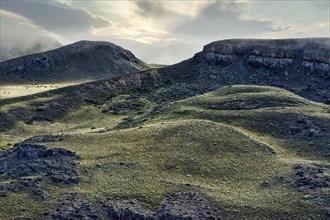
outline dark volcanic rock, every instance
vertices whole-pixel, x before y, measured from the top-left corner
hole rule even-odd
[[[330,217],[330,198],[326,198],[325,196],[319,195],[313,195],[315,196],[311,196],[313,197],[311,198],[314,203],[324,209],[325,213],[326,213],[327,217]]]
[[[197,193],[189,192],[178,193],[165,197],[161,205],[158,210],[154,212],[149,210],[139,202],[135,200],[125,200],[104,202],[100,202],[99,206],[92,206],[90,202],[83,200],[77,193],[73,192],[71,193],[67,193],[63,199],[59,200],[56,210],[49,214],[47,219],[70,219],[74,220],[83,219],[101,219],[122,220],[126,219],[137,220],[186,220],[203,219],[207,220],[216,219],[222,219],[219,210],[212,208],[208,200]]]
[[[177,193],[171,196],[165,197],[162,207],[159,210],[156,215],[158,219],[188,219],[222,219],[219,211],[215,209],[211,208],[211,206],[208,200],[202,197],[196,193],[188,192],[184,192],[182,193]]]
[[[133,200],[134,201],[122,201],[118,203],[119,202],[116,203],[111,201],[107,204],[103,205],[106,207],[107,213],[107,218],[112,220],[131,219],[148,220],[152,220],[156,219],[154,215],[151,211],[144,209],[138,202]]]
[[[84,220],[91,219],[100,219],[100,218],[97,212],[95,211],[90,203],[85,201],[81,199],[77,193],[71,192],[73,193],[68,193],[64,199],[60,201],[59,202],[59,207],[52,213],[51,213],[47,219],[59,220],[63,220],[72,219],[70,220],[80,219]]]
[[[3,113],[4,112],[0,112],[0,132],[2,132],[12,128],[15,125],[16,119],[15,115]]]
[[[292,124],[289,128],[289,133],[293,135],[301,135],[311,137],[316,137],[320,136],[325,128],[322,128],[325,126],[320,125],[312,120],[308,118],[302,118],[304,119],[300,119],[292,123]]]
[[[68,150],[61,148],[47,148],[44,146],[36,144],[26,143],[19,143],[14,145],[14,148],[12,152],[16,154],[17,159],[22,159],[31,160],[39,158],[48,157],[53,157],[57,159],[63,157],[61,156],[76,157],[76,154]]]
[[[38,143],[53,142],[57,142],[62,141],[65,137],[65,135],[61,134],[57,135],[40,135],[34,136],[23,141],[25,143]]]
[[[178,193],[165,197],[160,208],[156,212],[152,212],[145,209],[136,201],[116,202],[110,202],[105,206],[108,211],[108,218],[113,220],[128,219],[155,220],[182,220],[205,219],[222,219],[219,210],[212,208],[208,200],[202,197],[198,194],[193,192],[184,192],[182,193]]]
[[[330,176],[329,176],[323,173],[326,169],[327,168],[320,166],[313,167],[309,166],[299,165],[294,167],[294,173],[295,177],[294,186],[298,191],[306,192],[310,192],[314,191],[318,189],[325,188],[330,186]]]
[[[313,203],[321,207],[325,212],[328,217],[330,217],[330,198],[327,196],[318,195],[323,192],[321,191],[327,192],[323,190],[328,190],[330,186],[330,176],[326,172],[330,169],[323,166],[314,166],[298,165],[294,167],[294,179],[293,186],[297,191],[302,192],[308,195],[306,198],[311,199]]]
[[[41,179],[39,178],[19,178],[21,179],[17,179],[17,181],[13,181],[9,183],[4,184],[0,184],[0,194],[2,195],[6,195],[9,193],[14,193],[23,191],[27,191],[31,193],[33,197],[35,197],[38,199],[44,200],[48,198],[49,198],[49,194],[44,190],[42,188],[41,183]]]
[[[52,184],[75,184],[79,182],[79,178],[76,169],[76,163],[73,161],[79,158],[75,153],[62,148],[47,148],[44,146],[36,144],[22,142],[22,143],[15,144],[13,148],[6,151],[0,151],[0,174],[4,174],[0,179],[0,194],[5,195],[11,192],[23,191],[28,191],[38,198],[45,199],[50,195],[42,189],[42,183],[46,181]],[[8,179],[13,181],[8,183]],[[38,179],[34,177],[38,175]]]

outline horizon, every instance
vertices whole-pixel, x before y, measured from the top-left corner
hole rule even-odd
[[[53,0],[44,1],[26,0],[19,0],[15,1],[1,0],[0,10],[1,20],[1,48],[27,47],[39,42],[53,43],[57,41],[64,46],[81,40],[110,42],[129,50],[138,58],[148,63],[165,64],[173,64],[189,58],[194,54],[202,50],[203,46],[215,41],[230,39],[283,39],[306,38],[330,38],[329,21],[330,2],[321,0],[309,2],[305,1],[258,1],[248,0],[226,1],[93,1]],[[298,16],[298,12],[305,16]]]

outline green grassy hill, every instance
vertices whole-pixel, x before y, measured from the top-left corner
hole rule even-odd
[[[138,123],[146,120],[155,121],[191,119],[201,119],[224,123],[237,127],[250,133],[255,133],[263,137],[268,136],[271,138],[289,142],[284,146],[290,146],[290,149],[304,154],[302,155],[316,155],[323,156],[330,152],[326,144],[330,137],[329,133],[330,109],[328,105],[323,104],[310,101],[283,89],[272,87],[260,86],[238,85],[224,87],[216,91],[193,97],[167,105],[159,110],[160,114],[148,114],[144,116],[135,118],[130,124]],[[121,126],[130,126],[129,122]]]
[[[1,133],[1,149],[10,149],[13,144],[35,135],[63,134],[63,141],[43,141],[39,138],[34,141],[50,148],[61,147],[77,153],[80,157],[77,162],[76,170],[81,182],[74,184],[55,184],[41,181],[40,188],[50,195],[43,201],[32,191],[26,190],[6,193],[6,197],[0,198],[0,212],[4,219],[12,217],[32,217],[37,219],[54,218],[55,209],[68,213],[69,207],[79,207],[79,211],[84,210],[80,200],[67,199],[68,194],[77,193],[83,202],[90,205],[99,218],[106,218],[119,210],[104,204],[111,203],[128,210],[135,210],[133,217],[138,218],[137,210],[155,216],[163,206],[170,206],[166,199],[174,199],[171,203],[183,208],[177,211],[178,216],[196,219],[225,219],[327,219],[326,211],[329,206],[329,189],[330,173],[329,169],[330,109],[328,105],[310,101],[283,89],[263,86],[238,85],[224,87],[215,91],[181,100],[177,100],[183,96],[173,97],[170,89],[162,87],[154,90],[137,93],[128,92],[114,95],[108,100],[100,102],[86,102],[67,112],[64,117],[56,118],[52,122],[38,121],[27,123],[19,121],[8,131]],[[16,106],[33,106],[33,102],[41,102],[46,101],[34,99],[4,105],[1,110],[5,112]],[[11,180],[0,174],[0,185],[5,185]],[[177,198],[178,193],[192,193],[189,199]],[[159,97],[164,97],[174,101],[159,102]],[[209,214],[197,215],[201,209],[208,210]],[[197,206],[207,200],[208,208]]]

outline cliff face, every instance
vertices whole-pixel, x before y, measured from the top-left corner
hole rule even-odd
[[[280,40],[229,40],[213,42],[205,46],[202,52],[195,55],[195,57],[202,58],[212,65],[220,65],[225,66],[235,64],[239,62],[239,60],[243,60],[248,67],[259,68],[265,68],[275,70],[283,70],[290,69],[290,72],[311,73],[319,74],[320,76],[328,79],[330,76],[330,39],[323,38],[325,39],[302,39]]]
[[[192,58],[175,65],[165,68],[167,72],[179,75],[185,80],[190,80],[195,79],[199,82],[212,82],[214,86],[220,87],[224,85],[246,84],[255,85],[266,85],[284,88],[311,100],[326,103],[330,103],[330,38],[311,38],[309,39],[262,40],[249,40],[245,39],[237,40],[226,40],[213,42],[205,46],[202,51],[196,54]]]
[[[131,52],[113,44],[108,42],[92,41],[82,41],[43,53],[33,54],[13,59],[0,63],[0,75],[2,84],[11,83],[25,83],[40,82],[47,83],[67,81],[92,80],[111,77],[144,70],[149,68],[147,64],[136,58]]]

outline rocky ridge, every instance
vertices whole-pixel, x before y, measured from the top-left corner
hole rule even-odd
[[[294,71],[300,71],[319,74],[323,77],[329,79],[330,75],[330,39],[304,39],[306,40],[298,39],[293,39],[291,40],[230,40],[214,42],[205,46],[202,52],[195,55],[195,57],[203,57],[209,64],[216,65],[228,65],[236,63],[238,59],[245,59],[248,65],[256,68],[263,67],[271,69],[282,69],[292,67]]]

